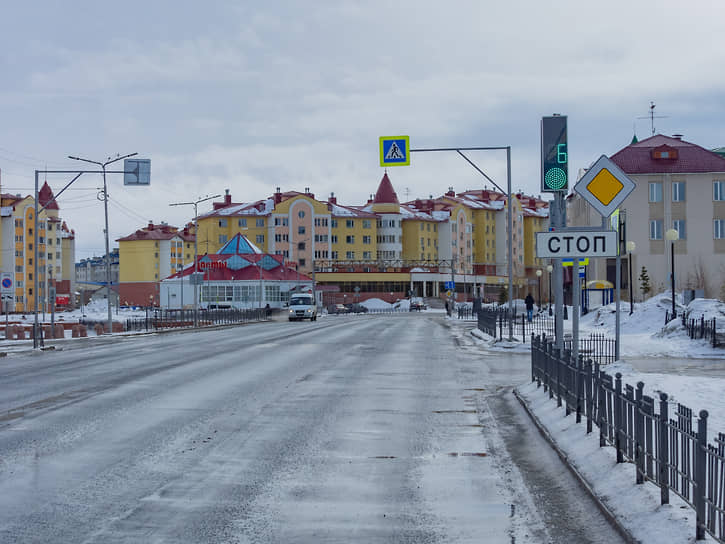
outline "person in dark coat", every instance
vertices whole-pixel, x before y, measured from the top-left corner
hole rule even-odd
[[[527,313],[527,321],[532,322],[534,303],[534,299],[531,294],[530,292],[526,297],[525,300],[526,309]]]

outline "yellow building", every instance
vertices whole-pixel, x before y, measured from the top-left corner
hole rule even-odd
[[[38,204],[41,211],[37,223],[35,216],[35,202],[32,196],[4,194],[0,195],[0,228],[2,243],[0,266],[2,272],[12,275],[14,286],[13,299],[10,303],[9,311],[22,312],[34,311],[37,294],[39,310],[50,311],[53,303],[51,285],[55,288],[57,295],[68,297],[68,302],[72,301],[72,287],[75,269],[71,264],[75,257],[75,246],[71,239],[71,233],[59,217],[59,208],[49,184],[45,182],[38,194]],[[36,269],[34,242],[36,223],[37,227],[38,245],[37,249],[38,293],[34,292],[36,279],[34,275]]]
[[[159,302],[159,282],[182,269],[185,264],[194,263],[194,235],[188,227],[181,229],[163,223],[159,225],[149,223],[147,227],[138,230],[128,236],[118,239],[119,245],[119,284],[118,288],[119,300],[122,305],[157,306]]]

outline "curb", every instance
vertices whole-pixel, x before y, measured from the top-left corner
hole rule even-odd
[[[624,525],[622,525],[615,515],[611,512],[605,503],[597,496],[589,483],[583,475],[573,466],[569,463],[567,454],[561,450],[548,430],[540,421],[531,410],[525,399],[520,396],[515,388],[512,392],[531,419],[541,434],[547,441],[565,465],[583,487],[593,500],[606,519],[625,540],[629,544],[641,544],[641,541],[635,538]]]

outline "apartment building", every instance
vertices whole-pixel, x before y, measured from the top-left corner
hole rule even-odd
[[[194,239],[193,228],[187,226],[182,229],[163,223],[157,225],[150,221],[147,226],[117,240],[119,244],[119,275],[118,292],[119,300],[122,305],[157,306],[159,302],[159,282],[182,269],[187,264],[194,262]]]
[[[14,277],[14,292],[9,311],[20,312],[34,311],[37,297],[39,310],[50,311],[53,305],[63,307],[73,303],[75,269],[71,264],[75,259],[75,235],[61,219],[59,206],[49,185],[46,181],[38,193],[38,206],[42,210],[36,222],[34,196],[0,194],[0,238],[2,242],[2,251],[0,255],[0,270]],[[36,279],[34,275],[36,267],[34,241],[36,227],[38,239],[37,255],[38,293],[34,292]],[[57,298],[51,298],[54,291]]]
[[[675,289],[703,289],[706,297],[722,297],[725,283],[725,158],[714,152],[684,140],[679,134],[671,137],[659,134],[641,141],[634,141],[610,157],[635,183],[635,188],[619,208],[626,212],[626,238],[636,246],[631,253],[623,256],[622,280],[625,287],[628,280],[628,267],[631,260],[635,301],[642,296],[637,278],[643,267],[647,270],[654,293],[665,291],[671,288],[672,259],[671,250],[674,243]],[[568,199],[568,216],[570,225],[601,225],[601,216],[576,194]],[[589,279],[605,279],[614,283],[616,271],[615,259],[598,259],[589,275]],[[676,231],[676,241],[667,240],[667,230]]]

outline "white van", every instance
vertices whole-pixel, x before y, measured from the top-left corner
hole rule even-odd
[[[289,321],[308,319],[314,322],[317,318],[317,306],[313,295],[308,293],[292,294],[289,303]]]

